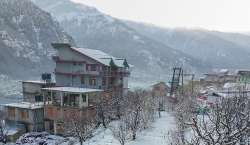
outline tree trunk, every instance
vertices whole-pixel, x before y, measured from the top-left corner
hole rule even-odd
[[[135,140],[136,138],[136,133],[133,133],[132,138],[132,140]]]

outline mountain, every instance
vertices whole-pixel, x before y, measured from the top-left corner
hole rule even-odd
[[[51,59],[51,55],[55,54],[50,44],[54,41],[58,42],[65,41],[73,43],[73,39],[62,30],[57,22],[52,18],[50,14],[42,10],[38,7],[28,0],[1,0],[0,3],[0,69],[0,74],[7,75],[13,78],[21,79],[32,77],[37,77],[43,72],[48,72],[52,71],[53,65]]]
[[[202,60],[208,63],[214,67],[212,68],[229,68],[233,69],[246,68],[250,68],[250,36],[244,34],[238,33],[228,33],[216,31],[210,31],[202,29],[191,29],[179,28],[171,29],[163,28],[148,24],[131,22],[126,20],[127,25],[135,29],[142,34],[150,38],[162,43],[166,44],[175,49],[183,52],[190,55],[195,58]]]
[[[118,57],[126,57],[130,63],[135,66],[131,77],[139,76],[136,78],[143,78],[150,76],[155,77],[151,79],[159,78],[160,75],[165,76],[171,71],[173,66],[185,66],[186,69],[190,71],[198,71],[205,68],[208,65],[178,50],[173,49],[166,44],[156,41],[139,33],[133,28],[127,25],[123,20],[117,19],[102,13],[94,8],[72,2],[69,0],[33,0],[39,7],[52,14],[59,22],[66,32],[72,36],[76,42],[78,46],[91,48],[92,49],[99,49]]]

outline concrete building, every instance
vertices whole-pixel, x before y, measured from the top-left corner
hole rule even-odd
[[[51,88],[44,88],[44,100],[45,126],[45,130],[52,133],[59,134],[63,134],[64,131],[62,126],[66,119],[71,117],[71,115],[76,115],[79,117],[90,118],[94,118],[96,114],[95,106],[98,99],[102,94],[102,90],[98,89],[79,88],[73,87],[55,87]]]
[[[56,63],[55,74],[56,83],[51,83],[51,74],[42,74],[42,81],[22,81],[23,89],[23,102],[19,103],[7,104],[5,107],[9,121],[17,124],[24,124],[27,132],[34,131],[46,131],[57,134],[62,134],[64,131],[63,124],[65,119],[74,113],[80,117],[90,117],[94,118],[96,114],[96,104],[100,98],[106,98],[119,96],[123,96],[128,90],[128,78],[130,74],[130,66],[125,58],[117,58],[109,55],[101,51],[97,50],[82,48],[78,48],[72,47],[68,44],[60,43],[51,44],[57,51],[57,55],[52,57]]]
[[[117,58],[109,55],[101,51],[97,50],[82,48],[78,48],[72,47],[68,44],[57,43],[52,45],[57,51],[57,56],[54,56],[53,58],[56,64],[55,74],[56,78],[56,86],[78,87],[83,88],[102,89],[107,92],[114,92],[118,95],[121,95],[127,92],[128,86],[128,78],[130,74],[130,66],[127,61],[123,58]]]
[[[5,106],[5,110],[7,114],[7,122],[8,124],[16,127],[20,125],[24,125],[25,129],[25,132],[31,132],[44,131],[44,118],[43,107],[43,103],[35,103],[23,102],[21,103],[16,103],[6,104]]]
[[[233,83],[237,82],[239,76],[235,73],[231,73],[228,71],[224,71],[226,72],[220,72],[210,73],[204,74],[205,77],[201,79],[201,84],[206,85],[215,85],[219,87],[221,87],[226,83]]]
[[[43,81],[23,81],[22,83],[23,97],[23,101],[26,102],[34,103],[37,102],[43,102],[43,97],[42,90],[40,89],[44,88],[51,87],[55,86],[55,83]]]
[[[97,50],[83,48],[79,48],[71,47],[69,44],[57,43],[52,45],[57,51],[57,55],[52,57],[56,64],[55,72],[56,83],[56,87],[42,88],[44,97],[45,130],[57,134],[62,134],[64,131],[63,124],[70,115],[75,114],[81,117],[85,117],[94,118],[96,114],[96,104],[99,99],[101,95],[109,97],[112,96],[123,96],[127,92],[128,88],[128,78],[130,74],[130,65],[127,63],[126,59],[113,57],[101,51]]]

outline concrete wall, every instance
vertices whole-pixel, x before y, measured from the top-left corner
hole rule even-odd
[[[41,91],[42,86],[41,84],[37,84],[33,83],[23,82],[23,98],[25,102],[35,102],[35,96],[42,96]]]

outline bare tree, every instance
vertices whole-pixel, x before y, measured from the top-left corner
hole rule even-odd
[[[224,98],[217,104],[212,108],[210,112],[201,116],[194,117],[191,124],[188,124],[192,127],[194,134],[193,132],[194,140],[199,140],[203,143],[209,145],[229,145],[242,144],[246,144],[246,140],[250,137],[249,135],[250,129],[250,118],[249,114],[250,110],[250,106],[249,97],[242,95],[238,96],[229,98]]]
[[[65,120],[64,125],[65,131],[65,135],[73,136],[78,138],[81,145],[89,138],[92,136],[92,133],[94,129],[96,124],[95,124],[94,120],[89,117],[80,116],[76,113],[72,113],[74,114],[70,114]]]
[[[7,126],[5,121],[6,117],[6,115],[4,111],[0,111],[0,142],[5,143],[7,143],[7,137],[8,131]]]
[[[142,90],[135,90],[134,92],[130,92],[126,97],[126,110],[124,115],[125,121],[127,124],[132,134],[132,140],[135,140],[136,138],[137,132],[140,128],[142,123],[143,114],[144,104],[144,96],[146,96],[146,91]]]
[[[112,109],[111,105],[110,100],[105,97],[107,96],[101,96],[98,101],[97,104],[97,121],[98,125],[101,124],[102,124],[105,129],[107,127],[107,123],[109,123],[111,118],[113,117]]]
[[[125,145],[125,144],[129,137],[129,133],[128,128],[126,123],[122,121],[119,122],[119,123],[112,126],[111,125],[111,130],[113,134],[114,137],[118,140],[121,145]]]

